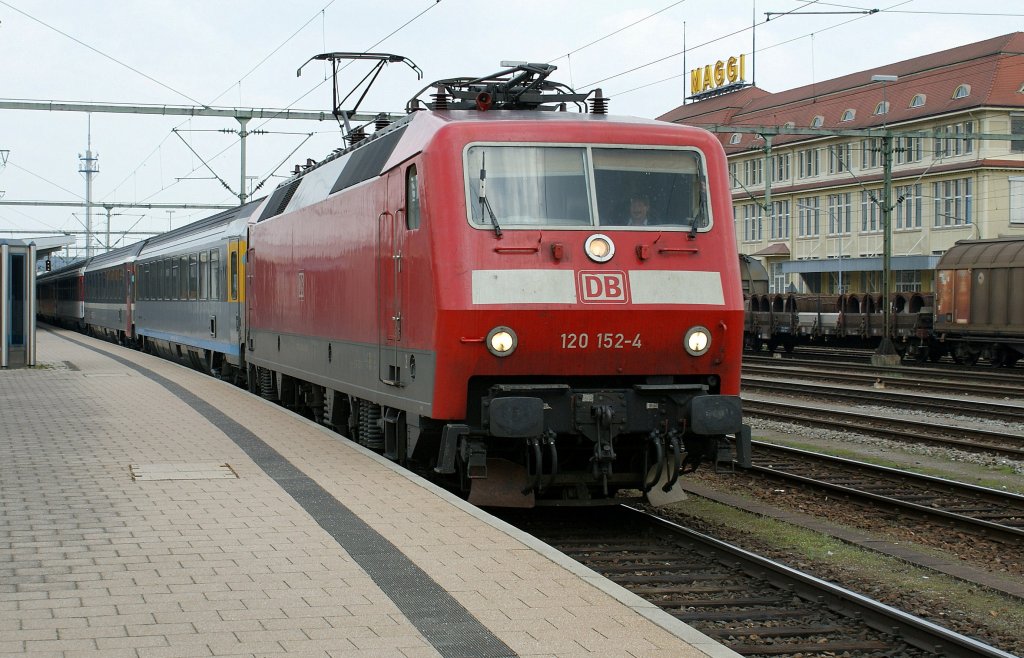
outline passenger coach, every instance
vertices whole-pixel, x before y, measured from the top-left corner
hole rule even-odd
[[[144,349],[181,362],[211,374],[233,379],[244,376],[242,348],[245,316],[245,260],[247,220],[264,199],[260,199],[147,240],[138,254],[136,268],[138,280],[134,317],[136,338]]]

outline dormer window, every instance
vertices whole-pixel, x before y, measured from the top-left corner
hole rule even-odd
[[[910,104],[910,107],[913,108],[924,107],[926,100],[926,95],[922,94],[917,94],[912,97]]]
[[[817,115],[812,118],[811,127],[814,128],[820,128],[823,124],[825,118],[821,115]]]
[[[882,101],[877,104],[873,114],[878,115],[887,114],[889,110],[889,101]]]
[[[740,143],[742,135],[741,133],[735,133],[731,135],[729,142],[730,145],[735,145]]]
[[[793,121],[788,121],[783,125],[783,129],[790,129],[795,128],[795,122]]]
[[[966,84],[960,84],[956,89],[953,95],[953,99],[958,99],[965,98],[969,96],[971,91],[970,85]]]
[[[844,122],[852,121],[855,117],[856,111],[852,108],[844,111],[841,117],[841,121]]]

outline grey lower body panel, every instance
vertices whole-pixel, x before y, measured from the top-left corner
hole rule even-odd
[[[431,352],[404,349],[306,336],[251,330],[246,360],[251,364],[382,405],[427,417],[431,416],[437,356]],[[397,375],[392,385],[385,382],[389,375]],[[387,364],[392,362],[395,369],[390,369]],[[382,362],[385,372],[382,378]]]

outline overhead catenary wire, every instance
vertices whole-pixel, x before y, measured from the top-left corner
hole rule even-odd
[[[103,57],[123,67],[188,100],[197,105],[206,106],[191,96],[181,91],[118,59],[50,24],[28,13],[4,0],[0,0],[1,4],[48,29],[53,31],[65,37]]]

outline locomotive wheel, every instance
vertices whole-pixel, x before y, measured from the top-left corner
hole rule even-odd
[[[927,356],[928,360],[934,363],[939,362],[944,355],[945,350],[938,348],[931,347],[927,349]]]
[[[1007,363],[1007,349],[1001,346],[996,346],[993,350],[989,362],[993,368],[997,368],[1004,367]]]

